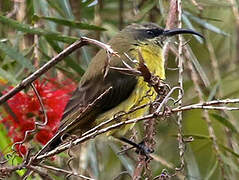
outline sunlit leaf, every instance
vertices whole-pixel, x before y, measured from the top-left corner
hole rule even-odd
[[[10,138],[8,137],[6,129],[2,123],[0,123],[0,140],[1,138],[0,145],[0,149],[2,154],[3,152],[5,156],[5,158],[8,153],[10,153],[11,155],[12,157],[8,163],[10,164],[8,165],[15,165],[15,166],[20,164],[22,162],[22,158],[21,158],[16,155],[12,154],[11,153],[12,152],[11,145],[12,143]],[[21,176],[23,176],[25,172],[25,170],[18,170],[17,173]],[[14,161],[12,161],[13,156],[15,156]]]
[[[203,19],[201,19],[186,11],[184,11],[184,15],[185,15],[190,19],[191,19],[195,22],[199,24],[204,27],[204,28],[216,33],[228,36],[230,35],[227,33],[215,26],[210,23],[209,23]]]
[[[182,15],[182,19],[184,23],[185,23],[188,28],[193,30],[196,31],[196,30],[188,18],[188,17],[183,14]],[[197,40],[198,41],[202,44],[203,42],[202,38],[199,37],[195,35],[193,35]]]

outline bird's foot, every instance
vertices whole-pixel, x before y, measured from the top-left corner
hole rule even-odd
[[[135,151],[137,154],[145,156],[147,158],[144,160],[148,161],[147,160],[151,159],[151,158],[150,154],[154,152],[154,150],[150,148],[147,145],[146,147],[145,141],[142,141],[139,143],[138,144],[130,140],[123,137],[120,137],[119,139],[124,142],[133,146],[129,148],[120,152],[121,153],[123,153],[131,149],[136,148],[136,151]]]

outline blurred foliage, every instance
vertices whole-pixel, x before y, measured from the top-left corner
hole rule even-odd
[[[128,24],[153,21],[164,27],[169,13],[169,1],[165,0],[80,0],[76,1],[72,0],[0,0],[0,80],[10,85],[15,85],[28,75],[81,36],[86,36],[106,42],[121,29]],[[204,100],[235,98],[239,96],[239,80],[238,76],[239,54],[239,27],[238,0],[184,0],[183,5],[183,26],[200,32],[205,35],[206,41],[185,36],[195,57],[193,63],[200,78],[200,86],[203,90]],[[212,147],[212,142],[208,134],[208,126],[203,119],[201,110],[192,110],[183,113],[183,126],[185,135],[194,137],[194,141],[188,144],[185,152],[186,166],[186,177],[191,180],[206,179],[223,179],[221,173],[215,152]],[[112,179],[117,176],[123,171],[128,171],[132,176],[137,160],[137,156],[133,151],[125,155],[117,155],[120,150],[120,143],[101,136],[81,147],[81,153],[83,157],[80,162],[81,173],[99,179]],[[238,112],[231,112],[225,113],[217,111],[210,111],[210,117],[217,137],[226,176],[231,180],[239,178],[239,149],[238,145],[239,139],[238,133],[239,129]],[[156,131],[156,138],[155,157],[150,166],[153,176],[160,174],[164,168],[169,172],[174,172],[174,168],[180,165],[179,159],[177,137],[176,116],[162,120],[158,120]],[[91,59],[98,50],[94,47],[84,47],[67,58],[48,72],[58,77],[60,72],[75,81],[79,81],[81,76]],[[185,64],[184,81],[184,104],[195,103],[199,101],[187,66]],[[166,74],[168,83],[172,86],[177,85],[177,71],[168,69]],[[0,133],[1,141],[0,146],[2,151],[5,144],[10,141],[2,129]],[[57,163],[59,167],[65,167],[64,161],[69,158],[62,154],[58,160],[50,163]],[[168,60],[168,68],[176,67],[175,58],[171,53]],[[139,142],[143,137],[142,126],[137,127]],[[129,179],[128,174],[122,174],[119,179]],[[63,179],[63,177],[49,173],[56,179]],[[10,179],[19,179],[17,174]],[[218,76],[214,74],[219,71]],[[1,91],[6,87],[2,86]]]

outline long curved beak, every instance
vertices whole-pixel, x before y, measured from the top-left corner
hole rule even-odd
[[[205,39],[203,35],[195,31],[188,29],[174,29],[170,30],[165,30],[163,31],[163,35],[168,36],[172,36],[180,34],[193,34],[198,36],[204,39]]]

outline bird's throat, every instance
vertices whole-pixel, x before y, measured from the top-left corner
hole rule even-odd
[[[145,45],[138,46],[133,53],[137,60],[138,59],[139,59],[138,55],[138,51],[140,51],[142,55],[144,62],[147,67],[152,74],[153,75],[158,76],[162,79],[165,79],[165,71],[164,64],[163,49],[160,47],[156,45],[145,44]]]

